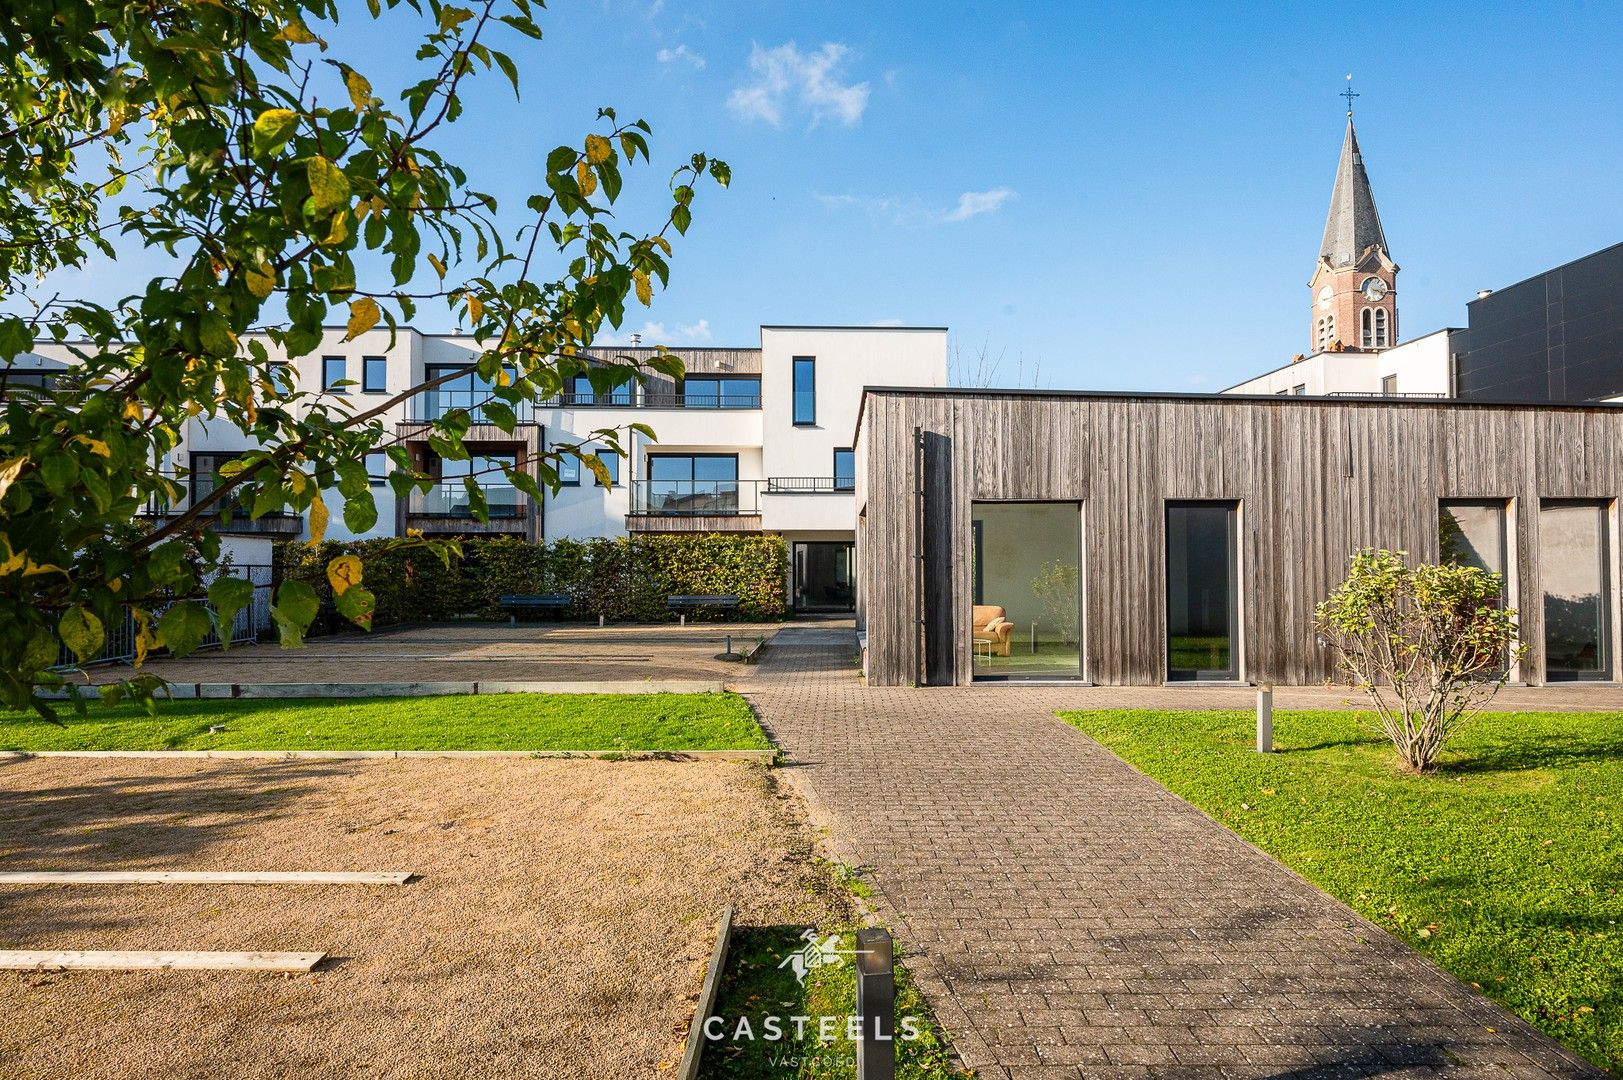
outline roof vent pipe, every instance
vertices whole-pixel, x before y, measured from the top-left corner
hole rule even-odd
[[[1482,289],[1477,291],[1477,299],[1483,299],[1492,294],[1494,290],[1490,289]]]

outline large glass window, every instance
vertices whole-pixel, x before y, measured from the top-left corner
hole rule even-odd
[[[1470,500],[1442,502],[1439,509],[1439,535],[1441,560],[1444,564],[1473,566],[1497,575],[1504,581],[1507,573],[1506,504],[1501,501]]]
[[[847,448],[834,449],[833,456],[833,485],[836,490],[841,491],[853,490],[855,486],[855,471],[854,450]]]
[[[692,408],[754,409],[760,407],[760,380],[758,376],[726,376],[690,375],[683,380],[680,404]]]
[[[1545,673],[1549,680],[1604,679],[1610,677],[1610,633],[1611,611],[1608,566],[1607,509],[1604,503],[1547,502],[1540,508],[1540,574],[1543,597]]]
[[[633,404],[634,385],[630,382],[624,383],[599,393],[594,390],[588,375],[578,374],[566,381],[566,391],[569,396],[569,403],[576,405],[627,406]]]
[[[437,419],[456,409],[468,410],[472,423],[487,423],[482,407],[493,400],[492,383],[478,374],[473,367],[465,365],[428,365],[424,371],[429,382],[448,375],[454,376],[421,394],[423,415],[416,418],[428,420]],[[518,409],[520,420],[528,420],[528,414],[522,409]]]
[[[850,542],[795,542],[792,546],[794,608],[803,611],[851,611],[854,606],[854,544]]]
[[[472,476],[484,495],[490,518],[509,518],[523,515],[523,505],[518,491],[507,478],[502,466],[516,467],[515,454],[487,454],[473,453],[468,460],[437,459],[431,468],[437,478],[429,491],[418,496],[413,512],[442,517],[470,517],[471,509],[466,483],[468,477]]]
[[[1072,502],[975,502],[972,506],[972,550],[974,593],[969,632],[975,678],[1077,678],[1081,672],[1080,506]]]
[[[816,421],[815,360],[809,357],[794,357],[793,362],[793,424],[798,425],[814,425]]]
[[[1176,502],[1167,504],[1166,537],[1168,676],[1170,680],[1231,680],[1238,677],[1236,639],[1237,622],[1236,507],[1232,503]]]
[[[731,514],[739,511],[738,459],[736,454],[650,454],[648,458],[647,511],[654,513]]]

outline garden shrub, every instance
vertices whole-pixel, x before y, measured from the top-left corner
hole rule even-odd
[[[317,590],[325,613],[333,610],[326,566],[341,554],[356,554],[365,564],[365,583],[377,597],[374,625],[503,617],[498,598],[508,594],[565,593],[573,598],[569,618],[660,622],[677,617],[665,607],[671,594],[730,594],[739,597],[738,609],[702,613],[701,618],[778,619],[787,613],[787,546],[781,537],[768,534],[657,534],[623,538],[562,539],[543,545],[505,536],[462,540],[463,558],[446,564],[430,551],[397,548],[390,540],[330,541],[315,546],[301,541],[279,545],[276,557],[282,580],[301,580]]]

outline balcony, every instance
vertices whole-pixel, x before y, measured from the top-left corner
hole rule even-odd
[[[479,486],[487,504],[488,520],[481,522],[474,517],[470,496],[461,477],[435,481],[426,491],[414,488],[407,498],[405,509],[406,526],[432,534],[530,534],[532,530],[530,519],[530,499],[512,485],[504,482],[482,482]]]
[[[253,520],[248,508],[236,503],[225,503],[206,512],[198,518],[198,524],[223,535],[268,537],[278,539],[298,538],[303,533],[304,521],[302,514],[284,509],[267,513]],[[190,505],[190,499],[183,498],[177,503],[171,503],[159,497],[152,497],[139,516],[156,524],[161,524],[186,512]],[[223,518],[229,512],[230,520]]]
[[[1442,393],[1427,392],[1369,391],[1359,391],[1342,390],[1331,391],[1325,396],[1332,397],[1340,397],[1382,399],[1448,399],[1449,395]]]
[[[436,388],[414,395],[408,406],[406,423],[423,424],[442,419],[449,413],[459,410],[467,412],[473,425],[492,425],[484,409],[494,401],[488,388],[452,389]],[[494,402],[510,409],[520,424],[535,423],[534,408],[532,402],[524,401],[518,403]]]
[[[762,487],[762,481],[714,480],[688,480],[662,481],[645,480],[630,482],[630,507],[627,518],[627,529],[632,532],[670,532],[759,531],[761,527],[759,499]]]

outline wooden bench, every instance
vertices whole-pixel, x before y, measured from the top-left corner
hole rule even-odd
[[[667,599],[667,608],[680,612],[680,624],[684,626],[687,615],[703,607],[737,608],[739,601],[735,595],[702,595],[670,595]]]
[[[573,598],[567,594],[548,593],[544,594],[524,594],[504,595],[499,597],[499,607],[509,614],[510,625],[515,625],[518,613],[526,611],[548,611],[561,612],[572,606]]]

